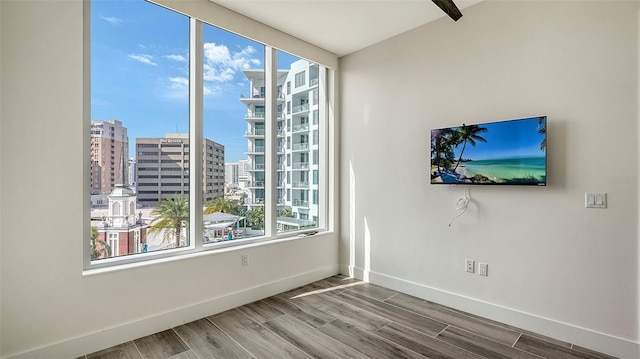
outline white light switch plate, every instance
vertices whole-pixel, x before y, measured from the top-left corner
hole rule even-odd
[[[588,208],[607,208],[607,193],[585,193],[585,207]]]

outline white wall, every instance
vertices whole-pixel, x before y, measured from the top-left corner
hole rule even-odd
[[[629,358],[638,357],[638,243],[639,131],[638,102],[639,2],[597,2],[488,1],[465,9],[463,18],[455,24],[446,17],[341,59],[341,270],[387,286],[585,346]],[[460,212],[453,207],[463,194],[463,187],[429,185],[428,169],[431,128],[535,116],[548,115],[548,187],[472,187],[470,210],[448,227],[449,220]],[[584,209],[584,192],[608,192],[608,209]],[[463,272],[465,257],[490,264],[488,278]]]
[[[4,1],[0,3],[1,19],[0,23],[2,63],[0,68],[2,129],[0,143],[2,181],[0,185],[2,222],[1,235],[0,357],[16,357],[71,358],[152,333],[312,281],[336,273],[338,269],[338,235],[328,234],[176,261],[90,276],[82,276],[82,242],[89,235],[83,231],[83,217],[88,198],[83,198],[82,170],[86,163],[83,148],[89,135],[88,126],[83,123],[83,1]],[[249,253],[250,266],[241,268],[240,253]]]

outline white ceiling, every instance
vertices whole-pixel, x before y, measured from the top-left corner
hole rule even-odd
[[[430,0],[209,0],[215,3],[334,53],[338,56],[343,56],[432,21],[446,15]],[[463,15],[459,22],[464,20],[464,8],[483,0],[454,0]]]

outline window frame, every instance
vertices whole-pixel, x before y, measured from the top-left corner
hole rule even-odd
[[[337,88],[335,87],[337,60],[336,56],[291,36],[244,17],[239,22],[238,15],[206,0],[194,0],[190,2],[173,2],[169,0],[144,0],[189,17],[189,135],[190,139],[189,182],[200,183],[203,178],[203,154],[201,150],[204,141],[203,134],[203,69],[204,19],[209,24],[260,43],[265,46],[265,79],[268,87],[265,94],[265,170],[265,191],[265,228],[263,236],[209,244],[202,241],[203,208],[190,203],[202,203],[203,191],[189,191],[189,245],[173,249],[113,257],[90,261],[90,240],[83,240],[83,274],[87,274],[148,264],[168,260],[178,260],[188,255],[206,252],[213,253],[232,247],[240,249],[258,243],[273,243],[280,239],[298,238],[301,233],[332,233],[335,226],[335,159],[334,126],[334,112],[328,109],[334,106]],[[320,132],[319,157],[320,176],[318,186],[321,197],[318,206],[318,227],[310,229],[278,233],[276,220],[278,195],[277,152],[277,98],[278,94],[277,73],[277,49],[289,52],[318,64],[319,100],[318,116],[323,127]],[[84,152],[86,158],[91,158],[90,134],[91,112],[91,0],[83,1],[84,31],[83,55],[84,59],[83,84],[85,89],[83,99],[85,105],[84,118],[87,133]],[[90,209],[86,208],[84,221],[87,234],[90,228]],[[86,176],[91,176],[91,161],[85,161],[84,170]],[[92,186],[86,186],[84,192],[87,199]],[[288,45],[283,48],[269,43]],[[205,6],[207,11],[197,11]],[[196,17],[188,13],[201,15]]]

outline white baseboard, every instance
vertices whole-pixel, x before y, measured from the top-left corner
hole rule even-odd
[[[219,297],[203,302],[156,315],[84,335],[68,340],[6,357],[5,359],[62,358],[74,358],[158,332],[165,330],[261,299],[337,274],[339,270],[338,265],[326,267],[280,279]]]
[[[640,358],[640,343],[562,322],[483,301],[398,278],[375,272],[366,272],[361,268],[350,266],[340,265],[341,274],[350,275],[358,279],[367,280],[371,283],[421,298],[516,327],[574,344],[583,347],[625,359],[635,359]]]

